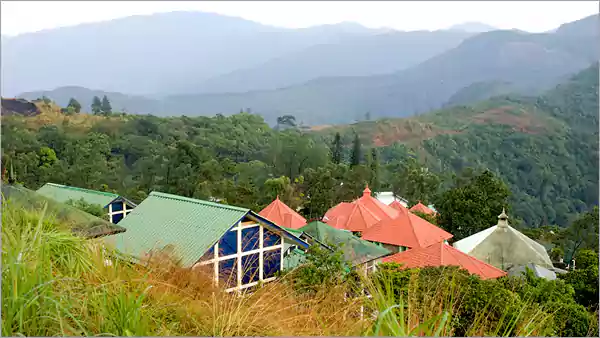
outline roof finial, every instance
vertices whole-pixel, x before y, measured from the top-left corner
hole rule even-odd
[[[503,227],[507,227],[508,225],[508,217],[505,211],[505,210],[504,206],[502,212],[498,217],[498,226]]]
[[[368,186],[368,185],[367,183],[366,187],[363,192],[363,196],[369,196],[371,195],[371,191]]]
[[[276,198],[276,200],[279,200],[279,195],[277,195]]]

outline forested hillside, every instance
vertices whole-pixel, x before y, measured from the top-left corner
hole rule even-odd
[[[2,123],[3,165],[12,167],[19,180],[34,189],[49,181],[97,189],[114,190],[139,201],[153,190],[200,198],[216,198],[228,203],[258,209],[270,202],[277,194],[293,207],[302,206],[307,217],[317,217],[337,202],[351,199],[360,194],[366,182],[376,191],[393,190],[414,203],[418,200],[434,202],[438,193],[451,186],[451,173],[459,173],[470,167],[482,169],[488,168],[507,183],[512,193],[511,202],[514,215],[530,226],[546,224],[567,225],[571,216],[598,204],[598,64],[539,98],[515,97],[500,97],[471,106],[459,106],[410,119],[384,120],[328,128],[308,134],[294,127],[294,117],[280,118],[281,128],[271,129],[259,115],[244,113],[229,116],[164,118],[113,113],[102,113],[107,116],[66,113],[50,103],[36,102],[43,114],[31,117],[4,116]],[[418,166],[416,159],[429,168],[431,172],[414,171]],[[341,132],[340,141],[334,141],[335,132]]]
[[[356,130],[364,141],[383,148],[383,155],[399,148],[399,143],[409,146],[425,159],[428,167],[439,172],[458,172],[467,167],[489,168],[506,182],[512,192],[511,199],[515,214],[531,226],[546,224],[568,225],[571,216],[598,204],[598,63],[579,73],[569,81],[537,98],[523,97],[498,97],[470,106],[457,106],[411,119],[386,120],[329,128],[320,132],[330,136],[339,131],[348,142]]]

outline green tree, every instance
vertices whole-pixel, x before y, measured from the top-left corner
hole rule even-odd
[[[441,181],[439,176],[425,168],[415,159],[408,159],[406,162],[391,168],[395,173],[391,179],[393,192],[396,196],[400,196],[408,200],[410,204],[415,204],[421,201],[422,203],[429,204],[437,194],[440,188]]]
[[[75,114],[76,113],[80,113],[81,111],[82,106],[81,105],[75,98],[71,98],[68,103],[67,108],[72,108]]]
[[[454,240],[459,240],[496,224],[497,220],[497,216],[501,213],[503,208],[508,208],[508,200],[510,192],[505,184],[491,172],[487,170],[482,173],[474,176],[468,170],[466,179],[463,177],[456,177],[454,187],[443,193],[439,197],[435,199],[435,206],[439,213],[438,221],[440,226],[454,235]]]
[[[91,110],[93,114],[98,115],[102,112],[102,102],[98,96],[94,96],[92,102],[91,106]]]
[[[351,156],[351,166],[355,166],[360,164],[362,155],[361,150],[361,142],[358,134],[356,132],[353,144],[353,148]]]
[[[381,187],[380,180],[381,172],[379,154],[377,148],[371,148],[370,160],[371,178],[369,181],[369,185],[374,192],[379,191]]]
[[[334,164],[340,164],[342,161],[343,152],[343,148],[341,140],[341,136],[339,132],[336,132],[332,146],[332,160]]]
[[[110,115],[112,112],[112,108],[109,100],[106,95],[104,95],[101,102],[101,111],[106,115]]]
[[[591,249],[598,252],[599,213],[597,205],[590,211],[585,213],[575,220],[565,231],[565,245],[569,253],[567,262],[570,262],[577,254],[579,249]]]

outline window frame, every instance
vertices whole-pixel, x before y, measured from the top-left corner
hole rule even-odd
[[[262,223],[251,221],[240,221],[228,230],[228,232],[237,232],[237,241],[238,245],[236,253],[229,255],[219,255],[219,243],[221,238],[212,246],[213,252],[212,258],[206,259],[198,262],[197,265],[204,266],[212,264],[214,269],[214,284],[219,285],[219,262],[227,259],[237,258],[237,285],[226,289],[225,292],[240,291],[252,287],[260,283],[264,283],[272,281],[277,277],[264,278],[264,262],[265,252],[273,251],[279,249],[280,253],[279,271],[281,271],[283,265],[284,251],[284,236],[266,228]],[[242,263],[242,257],[248,256],[254,254],[258,254],[259,258],[259,262],[258,273],[259,277],[257,281],[244,284],[242,282],[244,274]],[[253,250],[243,251],[242,242],[242,230],[255,227],[259,227],[258,237],[259,241],[258,248]],[[280,237],[279,244],[271,246],[264,247],[264,234],[265,230],[269,231],[274,234]]]

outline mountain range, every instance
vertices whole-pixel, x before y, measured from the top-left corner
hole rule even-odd
[[[448,105],[464,103],[506,93],[537,94],[555,85],[598,60],[598,14],[561,26],[549,33],[530,33],[514,30],[496,30],[481,24],[466,23],[446,30],[405,32],[366,28],[352,22],[293,30],[267,26],[241,19],[206,13],[175,12],[148,16],[137,16],[106,22],[69,27],[11,37],[2,41],[3,96],[12,95],[30,99],[46,96],[64,106],[72,96],[88,108],[93,96],[108,96],[116,110],[161,115],[197,115],[232,114],[244,109],[263,115],[267,121],[274,122],[278,116],[291,114],[307,125],[346,123],[369,115],[373,118],[410,116]]]

